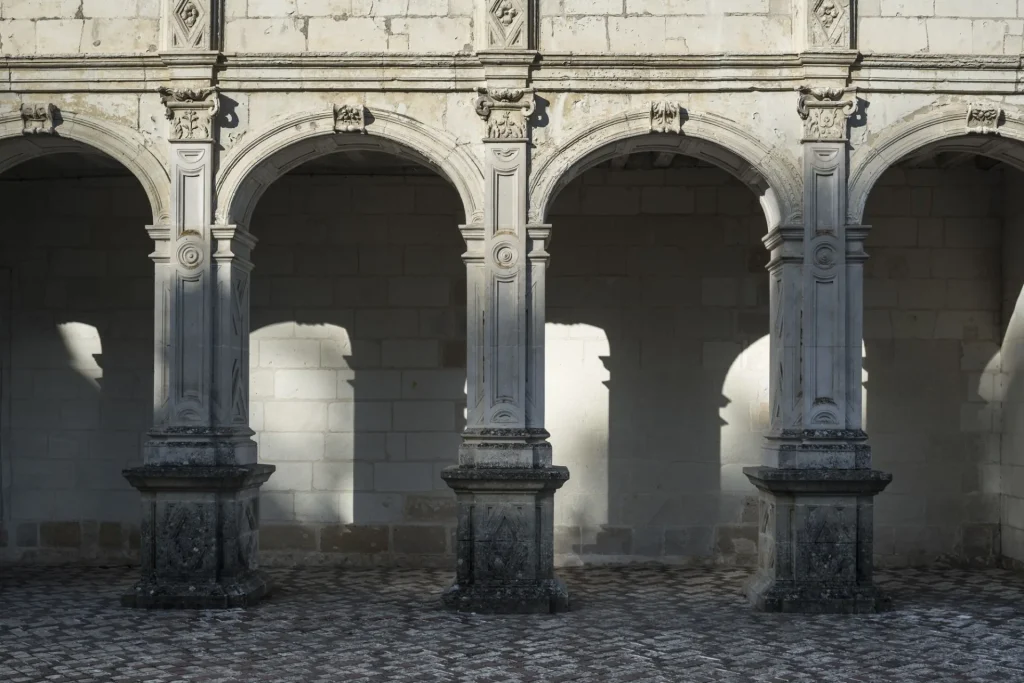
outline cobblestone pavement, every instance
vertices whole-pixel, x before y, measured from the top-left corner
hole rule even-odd
[[[1024,575],[1004,571],[910,570],[881,574],[880,581],[895,597],[896,611],[876,616],[765,615],[750,611],[739,594],[745,571],[648,567],[572,569],[561,572],[573,591],[574,611],[554,616],[501,616],[459,615],[443,611],[436,596],[451,576],[443,571],[299,569],[272,572],[279,584],[273,597],[256,609],[215,612],[147,612],[119,608],[117,598],[132,583],[134,572],[123,569],[54,569],[4,568],[0,577],[0,680],[5,683],[52,682],[171,681],[309,683],[348,681],[400,683],[415,681],[513,682],[517,681],[698,682],[842,682],[894,681],[899,683],[971,681],[1024,682]]]

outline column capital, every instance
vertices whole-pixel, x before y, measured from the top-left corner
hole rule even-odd
[[[193,89],[165,86],[158,86],[157,91],[166,110],[165,115],[170,122],[168,140],[172,143],[213,143],[215,135],[215,118],[220,109],[219,86],[213,86]]]
[[[798,102],[797,113],[804,122],[804,131],[801,143],[819,143],[823,142],[844,143],[848,140],[847,126],[848,119],[856,110],[856,96],[847,97],[856,92],[856,88],[843,88],[802,86],[799,90],[801,95]]]
[[[476,112],[486,124],[486,134],[483,142],[503,143],[526,142],[529,137],[529,120],[536,109],[536,103],[532,89],[526,88],[490,88],[482,87],[477,89],[479,94],[474,106]],[[509,161],[512,151],[509,157],[502,157]],[[501,154],[495,149],[494,154]]]

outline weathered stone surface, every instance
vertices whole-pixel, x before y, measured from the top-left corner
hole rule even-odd
[[[39,542],[42,547],[59,548],[76,548],[81,546],[82,538],[81,525],[77,522],[44,522],[39,525]]]
[[[393,529],[394,550],[399,553],[420,554],[442,554],[446,552],[448,532],[444,526],[400,526]]]
[[[338,553],[348,553],[375,554],[387,552],[390,548],[388,526],[337,525],[333,525],[322,528],[320,534],[320,548],[321,552]]]

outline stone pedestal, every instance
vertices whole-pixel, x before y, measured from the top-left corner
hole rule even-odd
[[[890,609],[891,602],[873,583],[873,498],[889,484],[892,478],[890,474],[870,469],[783,469],[768,467],[744,468],[744,473],[759,490],[759,560],[756,574],[745,587],[746,596],[757,609],[770,612],[817,613],[871,613]]]
[[[487,613],[553,613],[569,609],[569,597],[567,589],[554,573],[553,522],[553,493],[569,479],[568,468],[555,466],[521,467],[484,467],[461,465],[447,468],[441,476],[457,495],[458,523],[456,550],[457,556],[456,582],[443,595],[444,604],[460,611]]]
[[[124,475],[142,494],[143,509],[140,554],[143,577],[130,592],[122,597],[122,604],[129,607],[206,609],[251,606],[269,592],[271,582],[257,567],[259,512],[259,486],[266,482],[275,469],[273,465],[252,464],[229,466],[151,465],[125,470]]]

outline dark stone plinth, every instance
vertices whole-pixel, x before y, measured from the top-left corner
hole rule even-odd
[[[891,474],[868,469],[785,469],[756,467],[743,469],[745,474],[760,491],[759,511],[758,569],[745,588],[745,594],[757,609],[773,612],[824,613],[869,613],[891,609],[891,601],[873,585],[873,498],[891,482]]]
[[[124,606],[151,608],[196,608],[205,609],[251,606],[270,592],[270,581],[257,567],[259,516],[259,488],[276,469],[271,465],[254,464],[229,466],[195,466],[149,465],[124,471],[124,477],[142,493],[143,511],[140,537],[141,581],[121,600]]]
[[[485,467],[461,465],[447,468],[441,476],[456,493],[458,516],[456,582],[443,595],[444,604],[460,611],[483,613],[547,613],[568,610],[569,595],[565,585],[556,577],[554,569],[553,516],[553,495],[569,478],[568,468],[551,466],[531,467]]]

